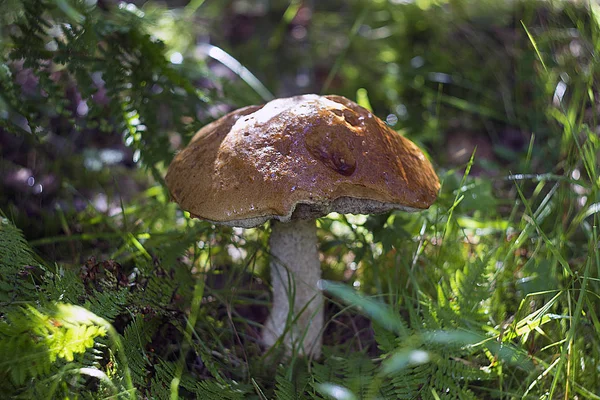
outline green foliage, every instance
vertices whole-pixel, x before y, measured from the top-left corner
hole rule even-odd
[[[36,282],[36,271],[38,276],[43,270],[23,236],[22,232],[8,219],[0,212],[0,303],[3,309],[16,301],[20,302],[29,300],[32,301],[38,298]]]
[[[151,341],[152,337],[156,332],[159,326],[159,319],[146,319],[142,316],[135,316],[125,329],[124,334],[124,347],[126,356],[129,362],[129,366],[132,373],[132,380],[137,387],[146,387],[148,380],[152,373],[150,356],[146,350],[148,345]]]
[[[216,381],[201,381],[196,384],[196,388],[195,392],[197,393],[198,397],[204,398],[208,400],[238,400],[246,398],[246,394],[242,391],[236,389],[228,385],[224,385]]]
[[[124,307],[127,301],[127,289],[121,289],[116,291],[108,291],[104,292],[92,291],[87,300],[83,306],[95,314],[107,320],[112,321],[123,312]]]
[[[106,335],[106,329],[102,326],[98,326],[84,317],[78,318],[78,309],[73,310],[71,306],[64,304],[58,304],[50,310],[37,309],[32,306],[17,308],[5,315],[5,319],[0,324],[0,352],[6,355],[11,354],[11,358],[4,358],[0,364],[0,374],[10,379],[10,383],[4,382],[5,388],[23,386],[30,378],[41,378],[49,376],[51,371],[73,362],[78,354],[82,354],[94,347],[96,338]]]
[[[178,381],[180,389],[179,394],[186,393],[194,393],[194,397],[210,400],[224,399],[227,400],[235,400],[245,398],[245,391],[236,384],[232,382],[231,384],[224,384],[215,380],[206,380],[194,381],[188,376]],[[156,371],[156,375],[153,379],[151,385],[150,395],[157,398],[167,398],[172,397],[173,389],[172,383],[175,376],[176,364],[162,361],[159,361],[155,366]]]
[[[208,97],[192,85],[191,81],[166,60],[164,44],[145,31],[148,27],[143,12],[134,7],[112,7],[108,10],[82,2],[69,3],[64,1],[44,0],[24,0],[14,22],[11,50],[0,66],[4,75],[0,80],[2,113],[1,126],[17,134],[34,134],[42,138],[49,133],[50,118],[57,117],[63,118],[78,129],[122,132],[124,141],[136,151],[136,157],[152,170],[154,177],[161,179],[156,165],[170,161],[169,140],[166,127],[188,134],[198,125],[181,122],[195,119],[196,113],[205,107]],[[66,94],[69,87],[76,87],[85,106],[84,119],[72,115],[73,99]],[[33,74],[38,81],[33,93],[24,92],[16,82],[17,74]],[[171,118],[167,125],[158,110],[164,109],[167,104]]]
[[[332,352],[325,357],[324,363],[314,366],[313,376],[315,384],[334,384],[344,387],[359,398],[371,398],[372,394],[372,381],[375,370],[375,364],[365,353],[357,352],[343,356]]]
[[[407,325],[384,305],[354,293],[345,287],[329,283],[327,289],[347,302],[360,308],[378,323],[373,325],[375,338],[385,360],[378,369],[370,362],[355,360],[353,355],[341,360],[329,356],[326,360],[334,360],[337,370],[331,370],[328,377],[320,368],[328,366],[315,366],[315,376],[326,379],[326,383],[331,383],[343,385],[359,398],[373,398],[376,393],[381,393],[386,398],[410,399],[415,398],[433,398],[432,393],[443,393],[446,398],[472,399],[477,397],[469,388],[470,384],[491,379],[490,372],[483,372],[484,365],[477,365],[478,361],[487,349],[478,342],[485,342],[485,337],[472,334],[477,331],[474,325],[470,331],[455,331],[450,328],[462,317],[472,322],[484,321],[481,315],[478,319],[471,310],[454,309],[448,312],[439,312],[442,307],[435,305],[422,310],[422,315],[410,325],[416,327],[412,330],[403,329],[390,332],[392,327]],[[467,290],[467,279],[454,283],[456,290]],[[365,374],[374,378],[363,381],[358,385],[352,383],[352,379],[364,378]],[[514,362],[514,359],[504,356],[505,361]],[[481,280],[481,268],[476,279]],[[515,349],[507,351],[512,355]],[[472,361],[464,363],[465,358]]]
[[[280,368],[275,379],[275,395],[278,400],[295,400],[303,398],[306,389],[307,379],[307,374],[297,374],[292,381],[289,376],[286,376],[284,368]],[[300,380],[300,385],[295,384],[299,378]]]

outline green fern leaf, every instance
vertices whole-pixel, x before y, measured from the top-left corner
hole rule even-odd
[[[35,278],[35,270],[42,268],[28,244],[19,229],[13,225],[11,221],[4,217],[0,210],[0,304],[8,305],[17,300],[21,302],[36,300],[38,296],[38,288],[34,282]]]
[[[305,368],[300,368],[294,369],[292,378],[288,377],[288,371],[284,368],[280,368],[275,378],[276,385],[275,386],[275,397],[279,400],[297,400],[305,398],[309,380],[309,376]]]
[[[65,318],[63,310],[69,305],[60,305],[60,307],[54,307],[43,310],[39,310],[31,306],[21,307],[10,311],[0,323],[0,354],[12,354],[11,358],[0,360],[0,374],[8,374],[16,386],[22,385],[27,378],[40,376],[49,373],[54,363],[61,359],[67,362],[73,361],[76,354],[81,354],[94,346],[96,338],[106,335],[105,327],[96,326],[85,320],[75,321],[71,318]]]
[[[83,307],[95,314],[109,321],[114,321],[115,317],[122,312],[127,301],[128,289],[123,288],[116,291],[111,290],[109,291],[101,292],[93,290]]]
[[[123,345],[132,375],[133,382],[139,387],[145,387],[152,372],[150,368],[151,363],[146,352],[146,347],[159,326],[160,322],[157,318],[151,319],[145,319],[144,316],[136,315],[130,323],[126,327],[124,333],[124,341]]]
[[[240,400],[246,398],[246,393],[241,390],[237,390],[228,385],[224,385],[214,380],[202,380],[196,384],[196,388],[195,392],[198,398],[209,400]]]

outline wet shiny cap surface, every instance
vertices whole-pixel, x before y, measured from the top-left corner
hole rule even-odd
[[[259,225],[270,219],[288,221],[293,218],[316,218],[332,212],[369,214],[398,209],[410,211],[428,208],[437,196],[439,182],[431,164],[416,145],[393,130],[366,109],[341,96],[303,95],[289,98],[277,99],[262,106],[250,106],[232,112],[204,127],[195,135],[186,148],[176,155],[168,170],[166,181],[174,200],[196,217],[231,226],[251,227]]]

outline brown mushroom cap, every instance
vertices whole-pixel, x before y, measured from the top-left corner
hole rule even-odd
[[[315,218],[332,212],[349,213],[377,213],[397,209],[412,211],[429,207],[436,197],[439,189],[439,182],[432,166],[417,146],[388,127],[385,123],[361,106],[341,96],[304,95],[274,100],[262,106],[249,106],[230,113],[202,128],[193,138],[187,147],[176,155],[168,170],[166,181],[174,200],[196,217],[231,226],[251,227],[259,225],[270,219],[288,221],[292,218]]]

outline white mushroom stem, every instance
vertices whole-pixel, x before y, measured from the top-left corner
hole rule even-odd
[[[271,347],[281,336],[288,355],[295,349],[301,354],[317,357],[321,354],[321,337],[324,320],[323,313],[323,295],[316,285],[321,278],[321,271],[317,243],[316,226],[314,218],[309,220],[293,220],[287,223],[273,221],[270,239],[271,261],[271,271],[273,291],[273,304],[271,313],[265,325],[262,336],[264,345]]]

